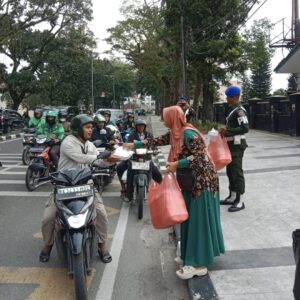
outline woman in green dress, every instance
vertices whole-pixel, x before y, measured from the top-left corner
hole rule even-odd
[[[181,257],[175,260],[183,266],[176,273],[179,278],[184,279],[189,279],[195,276],[202,276],[207,274],[207,266],[212,265],[216,257],[225,252],[223,237],[220,219],[220,213],[218,176],[213,164],[210,160],[204,140],[199,131],[194,127],[186,122],[183,111],[177,106],[173,106],[164,109],[163,116],[166,126],[171,130],[166,134],[157,138],[147,140],[146,148],[154,148],[158,146],[171,144],[171,148],[168,160],[167,171],[175,173],[177,169],[192,168],[195,179],[195,184],[190,192],[182,191],[183,195],[189,215],[188,220],[181,224]],[[133,144],[124,145],[128,148],[138,148],[143,145],[140,141]]]

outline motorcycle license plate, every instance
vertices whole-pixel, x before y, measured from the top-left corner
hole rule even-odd
[[[36,148],[31,148],[30,151],[31,152],[34,154],[38,153],[42,153],[44,149],[45,148],[41,148],[35,147]]]
[[[58,200],[66,200],[93,196],[94,191],[93,186],[94,185],[88,184],[84,185],[76,186],[60,188],[57,189],[56,198]]]
[[[150,170],[150,161],[142,162],[138,162],[132,161],[132,170]]]

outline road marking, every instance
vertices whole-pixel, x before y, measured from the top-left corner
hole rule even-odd
[[[5,168],[0,171],[0,174],[4,174],[3,173],[9,174],[9,172],[5,172],[16,167],[17,166],[21,165],[21,162],[17,164],[12,166],[8,167]]]
[[[4,175],[2,174],[9,175],[24,175],[27,173],[24,171],[5,171],[5,169],[4,169],[0,171],[0,175]],[[15,166],[11,168],[7,168],[7,169],[11,169],[15,167]]]
[[[15,165],[2,165],[2,167],[7,168],[14,168],[23,169],[27,169],[28,167],[29,166],[19,165],[21,164],[17,164]],[[4,163],[6,162],[5,160]],[[2,162],[3,164],[3,161]]]
[[[50,191],[48,192],[34,192],[16,191],[1,191],[1,196],[11,197],[49,197],[50,193]],[[25,183],[24,184],[25,186]]]
[[[0,144],[5,143],[7,143],[17,141],[22,139],[22,137],[20,138],[13,139],[2,141],[1,140]]]
[[[18,153],[15,154],[11,153],[0,153],[0,157],[5,156],[15,156],[19,157],[22,155],[20,153],[16,154]]]
[[[127,225],[129,212],[129,205],[123,202],[122,206],[117,226],[115,231],[114,236],[111,247],[111,254],[113,259],[111,263],[106,265],[103,274],[96,296],[95,300],[111,300],[112,298],[114,285],[118,268],[119,261],[122,248],[123,248],[123,244]]]
[[[23,186],[25,182],[24,181],[24,180],[0,180],[0,184],[23,184]]]
[[[103,197],[120,197],[120,192],[105,192],[105,190],[102,194]]]
[[[43,268],[25,267],[21,268],[17,267],[0,267],[0,284],[34,284],[39,286],[34,290],[34,292],[26,299],[31,300],[38,300],[45,299],[49,300],[66,299],[73,299],[73,294],[74,286],[73,280],[70,280],[67,274],[67,269],[49,268]],[[93,269],[91,275],[87,277],[87,283],[88,287],[89,287],[94,277],[96,271]]]

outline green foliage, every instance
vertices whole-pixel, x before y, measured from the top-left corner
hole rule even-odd
[[[193,125],[201,132],[205,134],[206,134],[213,128],[217,130],[218,128],[218,123],[211,121],[201,122],[198,120],[194,122],[193,121]]]
[[[274,97],[276,95],[286,96],[287,94],[287,90],[286,90],[282,88],[278,89],[273,92]]]

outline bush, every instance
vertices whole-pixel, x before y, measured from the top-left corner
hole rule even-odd
[[[216,122],[208,122],[210,121],[204,122],[202,123],[201,121],[197,120],[193,122],[193,125],[201,132],[205,134],[213,128],[216,130],[218,129],[218,123]]]

